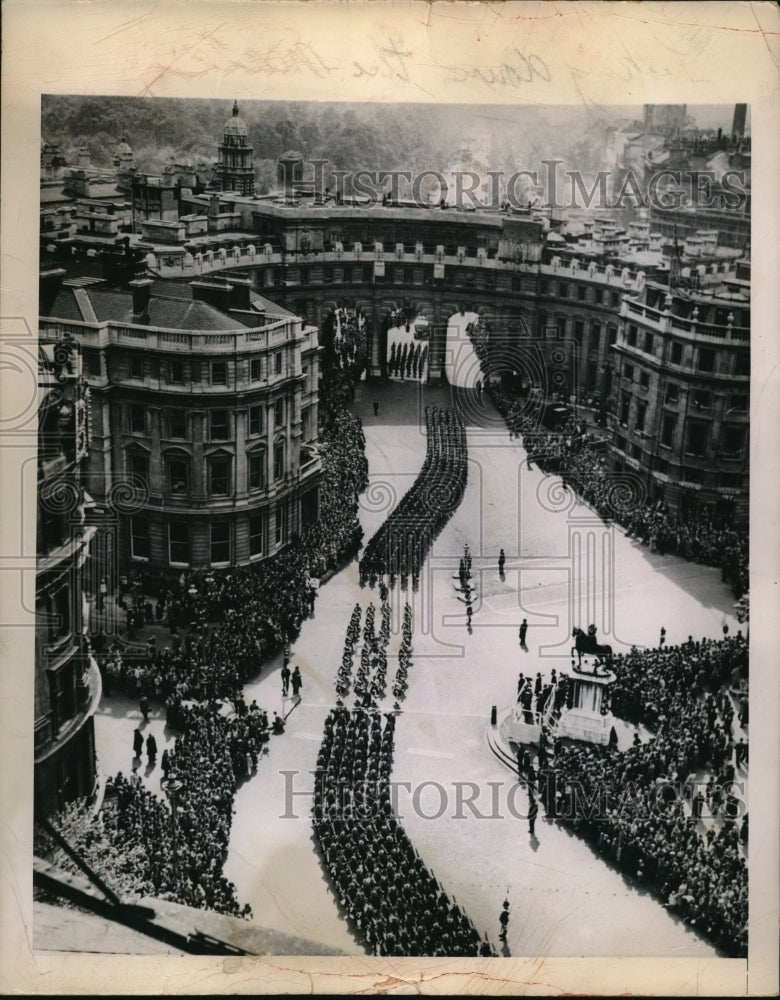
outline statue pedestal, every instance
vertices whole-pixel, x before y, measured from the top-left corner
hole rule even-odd
[[[615,680],[615,675],[602,666],[597,674],[595,666],[592,672],[575,669],[571,676],[573,687],[571,708],[563,708],[556,730],[556,737],[574,739],[602,745],[608,745],[613,724],[612,712],[604,709],[606,693]]]
[[[557,738],[569,738],[608,746],[614,719],[611,712],[595,715],[590,712],[574,708],[572,709],[564,709],[559,720],[555,734]]]

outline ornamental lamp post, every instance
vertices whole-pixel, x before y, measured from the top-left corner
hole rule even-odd
[[[174,878],[177,885],[178,883],[178,862],[177,839],[177,809],[179,800],[178,796],[183,786],[181,781],[178,780],[174,774],[164,784],[164,790],[168,798],[171,805],[172,817],[172,832],[173,864]]]

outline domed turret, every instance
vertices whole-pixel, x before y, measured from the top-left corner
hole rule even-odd
[[[232,111],[232,116],[225,122],[224,133],[225,136],[247,136],[247,129],[243,120],[240,116],[237,101],[235,101]]]
[[[240,116],[237,101],[234,101],[231,117],[225,122],[223,138],[218,148],[219,156],[215,172],[215,179],[220,191],[233,191],[245,196],[251,196],[254,192],[253,147],[248,144],[246,124]]]

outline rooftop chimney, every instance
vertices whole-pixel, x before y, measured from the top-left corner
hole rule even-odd
[[[230,296],[230,307],[234,309],[247,311],[251,309],[251,302],[250,293],[252,286],[252,281],[248,278],[231,277],[230,282],[231,287]]]
[[[143,277],[132,280],[129,284],[133,297],[133,313],[132,322],[135,324],[147,324],[149,321],[149,313],[148,309],[149,305],[152,283],[150,278]]]
[[[229,283],[215,279],[210,281],[195,281],[190,283],[194,301],[202,301],[226,313],[228,312],[232,304],[232,288]]]

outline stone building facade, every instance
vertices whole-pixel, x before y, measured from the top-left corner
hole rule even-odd
[[[639,295],[623,297],[613,362],[616,404],[610,419],[612,459],[616,470],[632,469],[644,480],[650,500],[661,499],[676,511],[707,510],[740,526],[747,526],[749,485],[750,332],[749,261],[741,261],[720,285],[706,292],[648,282]]]
[[[101,695],[100,673],[85,644],[84,635],[88,616],[81,579],[96,531],[85,513],[91,501],[83,486],[82,472],[89,455],[89,389],[82,375],[77,343],[65,338],[53,341],[43,337],[39,345],[39,400],[37,526],[36,617],[35,636],[34,743],[35,811],[44,816],[61,808],[68,801],[95,793],[97,774],[93,716]]]
[[[50,338],[74,337],[81,346],[92,398],[89,485],[97,503],[113,518],[119,565],[144,564],[153,567],[213,567],[248,564],[281,550],[304,525],[318,518],[320,462],[316,451],[319,350],[317,331],[286,310],[254,293],[245,280],[208,280],[179,285],[141,277],[125,293],[97,282],[64,281],[41,320],[41,335]]]

